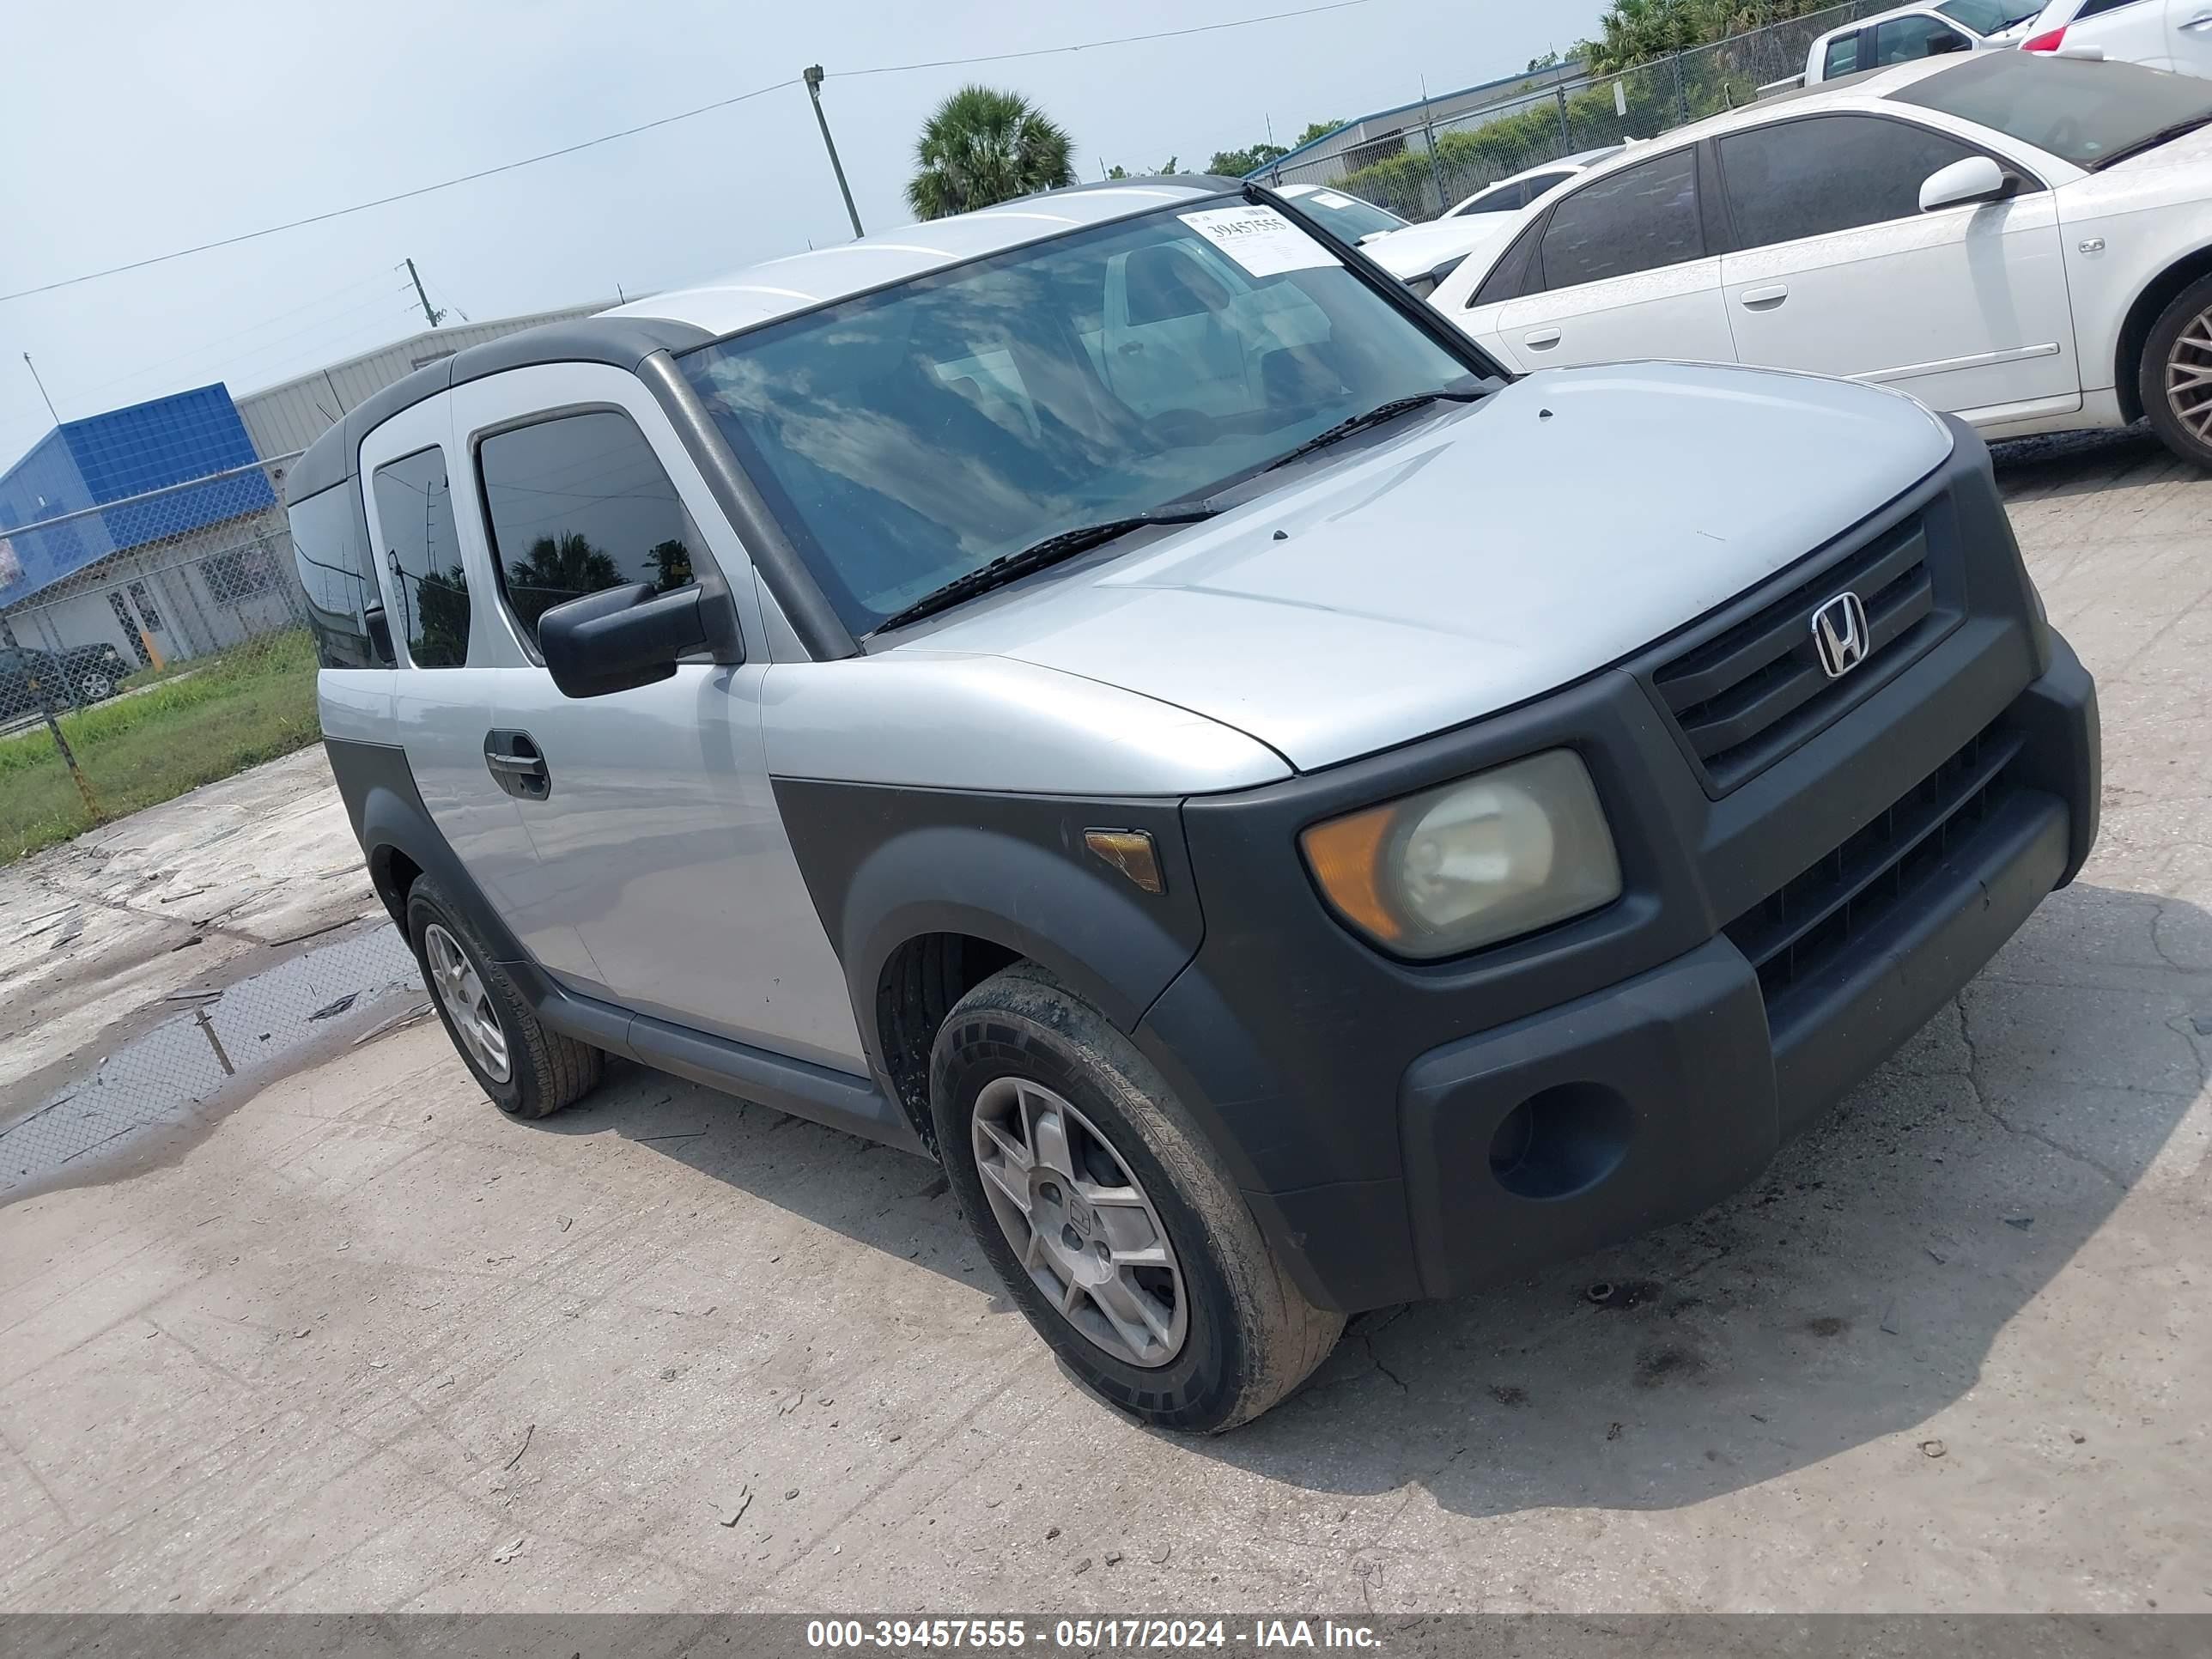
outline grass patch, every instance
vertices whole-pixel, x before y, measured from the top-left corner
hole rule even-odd
[[[150,689],[64,715],[60,725],[98,799],[106,820],[118,817],[306,746],[319,738],[314,648],[305,629],[294,629],[179,665],[191,672],[161,678]],[[82,833],[94,823],[43,725],[0,741],[0,865]]]

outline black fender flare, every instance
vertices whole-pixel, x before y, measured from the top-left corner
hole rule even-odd
[[[821,921],[843,968],[866,1051],[880,1070],[884,1059],[877,996],[886,966],[902,946],[922,936],[948,933],[983,939],[1043,965],[1127,1033],[1196,954],[1205,930],[1176,802],[994,794],[779,779],[775,788],[785,825]],[[1103,827],[1151,834],[1165,890],[1151,894],[1086,849],[1085,831]]]

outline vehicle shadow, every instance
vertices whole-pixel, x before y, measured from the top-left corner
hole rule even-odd
[[[2169,474],[2179,480],[2201,477],[2200,471],[2178,457],[2160,441],[2146,421],[2125,428],[2064,432],[1992,444],[1993,467],[2001,492],[2007,502],[2025,502],[2055,498],[2106,494],[2117,489],[2157,482]]]
[[[1690,1222],[1484,1292],[1360,1316],[1308,1387],[1254,1425],[1212,1440],[1163,1437],[1185,1451],[1314,1492],[1368,1495],[1419,1486],[1446,1509],[1479,1515],[1537,1507],[1665,1508],[1696,1503],[1917,1427],[1971,1388],[2002,1329],[2144,1182],[2205,1085],[2212,1055],[2212,915],[2180,901],[2080,884],[2053,897],[1968,988],[1746,1192]],[[619,1133],[759,1199],[988,1294],[996,1291],[933,1165],[631,1067],[589,1109],[546,1121],[550,1133]],[[2202,1154],[2191,1138],[2167,1154],[2175,1170]]]

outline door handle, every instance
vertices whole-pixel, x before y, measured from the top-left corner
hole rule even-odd
[[[1524,343],[1532,349],[1547,350],[1557,347],[1564,338],[1562,331],[1556,328],[1537,330],[1524,336]]]
[[[534,741],[526,732],[494,730],[486,735],[483,750],[488,770],[506,793],[522,799],[544,800],[550,795],[550,771]]]
[[[2199,14],[2181,24],[2180,27],[2186,32],[2203,33],[2212,29],[2212,9]]]
[[[1786,285],[1775,284],[1770,286],[1745,289],[1739,296],[1740,303],[1748,310],[1770,310],[1779,307],[1788,299],[1790,291]]]

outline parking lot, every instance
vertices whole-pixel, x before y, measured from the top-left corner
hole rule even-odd
[[[1077,1391],[993,1285],[933,1166],[653,1073],[619,1066],[592,1101],[540,1125],[504,1121],[481,1097],[440,1030],[389,987],[210,1113],[92,1176],[0,1206],[0,1607],[9,1610],[1313,1609],[1316,1610],[2212,1610],[2212,483],[2132,434],[2014,447],[1999,459],[2016,526],[2051,614],[2100,679],[2106,743],[2103,837],[2091,865],[1911,1044],[1742,1195],[1691,1223],[1478,1297],[1362,1316],[1307,1390],[1249,1428],[1209,1442],[1149,1433]],[[8,1120],[173,1012],[162,999],[282,966],[375,910],[334,793],[312,750],[0,872],[0,1091]]]

